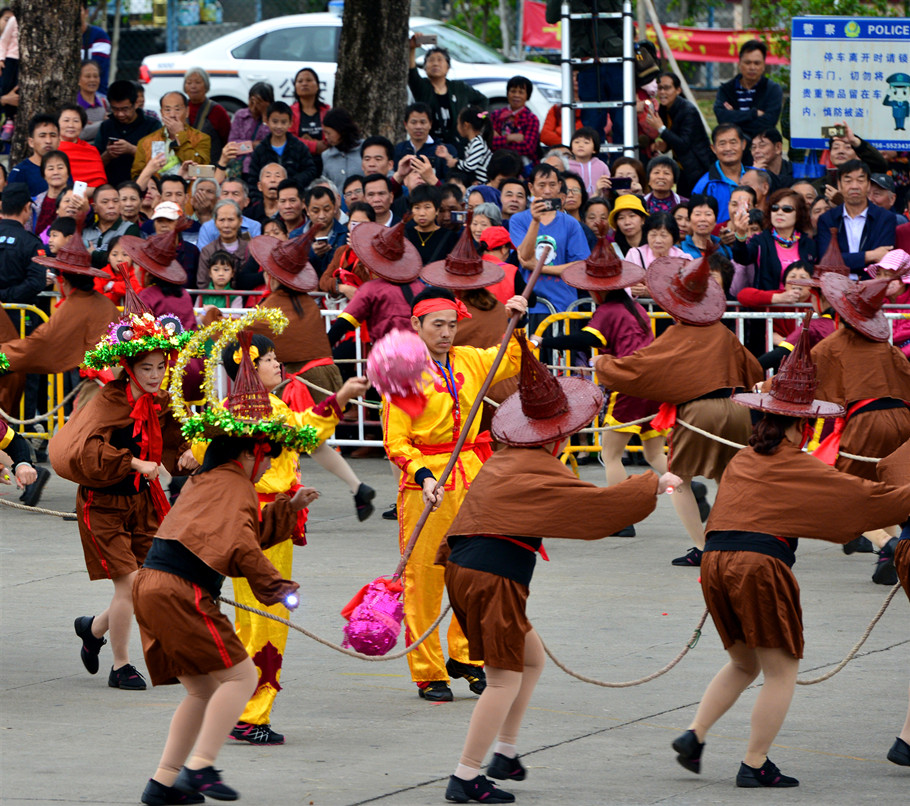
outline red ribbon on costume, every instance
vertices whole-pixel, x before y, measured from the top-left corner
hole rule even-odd
[[[505,540],[529,551],[535,552],[535,549],[519,540],[504,535],[494,534],[484,536]],[[542,541],[540,547],[536,551],[540,553],[541,557],[544,561],[549,561],[548,555],[544,547]]]
[[[304,546],[307,544],[306,535],[306,525],[308,518],[308,507],[297,511],[296,523],[291,536],[292,543],[297,546]],[[260,504],[273,503],[276,499],[277,493],[257,493]],[[297,482],[286,491],[287,496],[293,497],[297,490],[301,489],[302,485]],[[262,509],[260,506],[260,522],[262,519]]]
[[[139,437],[140,459],[153,462],[157,465],[161,463],[163,448],[163,439],[158,416],[161,410],[160,405],[156,403],[151,393],[144,393],[134,400],[131,384],[127,383],[127,400],[133,407],[129,415],[134,421],[133,437]],[[161,522],[170,509],[170,504],[162,489],[160,481],[157,477],[149,483],[149,489],[155,511]],[[129,378],[141,388],[128,366],[123,362]],[[136,472],[135,477],[136,490],[141,486],[140,475]]]
[[[834,430],[819,445],[812,455],[830,466],[834,466],[839,454],[842,433],[849,419],[857,411],[872,402],[876,399],[864,399],[854,404],[846,413],[844,417],[835,419]]]
[[[473,442],[466,442],[462,447],[462,452],[467,451],[473,451],[483,463],[492,456],[492,438],[489,431],[484,431],[479,433]],[[452,442],[429,445],[418,444],[413,446],[424,455],[435,455],[453,453],[457,441]]]
[[[414,316],[419,317],[429,313],[445,310],[455,310],[458,321],[467,318],[472,318],[465,305],[461,300],[451,300],[443,298],[434,298],[423,300],[414,307],[412,312]]]
[[[413,419],[421,415],[426,407],[428,400],[427,396],[422,392],[403,396],[392,394],[388,398],[390,403],[397,406],[401,409]]]
[[[350,621],[351,616],[355,608],[361,604],[368,589],[372,586],[385,588],[391,594],[395,596],[399,596],[404,592],[403,584],[399,581],[382,578],[378,578],[362,587],[342,610],[341,614],[346,620]]]
[[[650,428],[659,431],[667,430],[675,427],[677,416],[677,404],[661,403],[658,412],[650,422]]]

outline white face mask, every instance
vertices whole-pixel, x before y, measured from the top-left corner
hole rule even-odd
[[[658,83],[657,79],[655,79],[650,82],[642,87],[642,90],[646,92],[648,96],[652,98],[656,96]]]

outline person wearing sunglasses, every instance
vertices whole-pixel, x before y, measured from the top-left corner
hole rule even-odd
[[[755,264],[754,276],[748,286],[769,293],[765,304],[776,302],[796,302],[796,300],[773,298],[785,293],[783,279],[785,269],[796,260],[812,266],[818,261],[815,240],[809,235],[810,225],[808,210],[803,197],[791,189],[785,188],[773,192],[767,200],[767,213],[764,218],[764,230],[750,238],[748,210],[738,210],[734,215],[732,223],[735,239],[731,247],[734,261],[745,266]]]

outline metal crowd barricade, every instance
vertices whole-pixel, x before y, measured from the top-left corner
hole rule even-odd
[[[23,425],[17,426],[17,431],[25,437],[49,440],[54,430],[53,426],[55,421],[57,427],[62,427],[65,421],[62,407],[53,416],[48,419],[45,431],[26,430],[27,426]],[[47,407],[46,411],[50,412],[56,404],[64,399],[64,390],[63,373],[48,376]],[[7,310],[13,310],[36,314],[44,322],[49,321],[49,315],[36,306],[22,303],[2,303],[2,309]],[[18,412],[14,415],[19,419],[25,419],[25,395],[19,402]],[[19,337],[23,339],[26,335],[25,328],[25,317],[20,315],[19,332]]]

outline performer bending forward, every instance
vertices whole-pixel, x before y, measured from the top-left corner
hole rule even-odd
[[[445,582],[453,610],[468,640],[470,659],[486,663],[487,686],[474,709],[460,763],[449,781],[445,799],[454,802],[511,803],[515,796],[497,788],[479,772],[487,750],[497,740],[487,774],[498,779],[517,781],[525,779],[526,770],[518,758],[516,744],[521,721],[543,667],[545,651],[525,612],[528,588],[543,537],[593,540],[609,536],[621,527],[643,520],[656,506],[656,495],[681,481],[669,473],[659,479],[650,471],[604,489],[578,479],[556,458],[570,436],[590,423],[604,402],[597,386],[582,378],[553,378],[522,341],[522,360],[519,390],[502,404],[491,422],[494,438],[508,446],[493,455],[478,474],[437,555],[437,562],[445,565]]]
[[[749,744],[735,780],[738,787],[797,787],[797,779],[782,774],[767,755],[788,711],[804,646],[798,584],[792,572],[798,536],[843,544],[867,529],[903,521],[910,512],[910,485],[896,486],[841,473],[801,450],[807,418],[843,416],[841,405],[813,399],[818,385],[809,353],[809,328],[804,326],[797,347],[772,381],[769,393],[735,394],[733,401],[764,413],[746,447],[728,463],[707,527],[707,539],[701,566],[701,580],[705,601],[730,659],[709,685],[689,729],[672,743],[680,765],[698,774],[705,738],[712,725],[731,707],[761,671],[765,678],[753,708]]]

